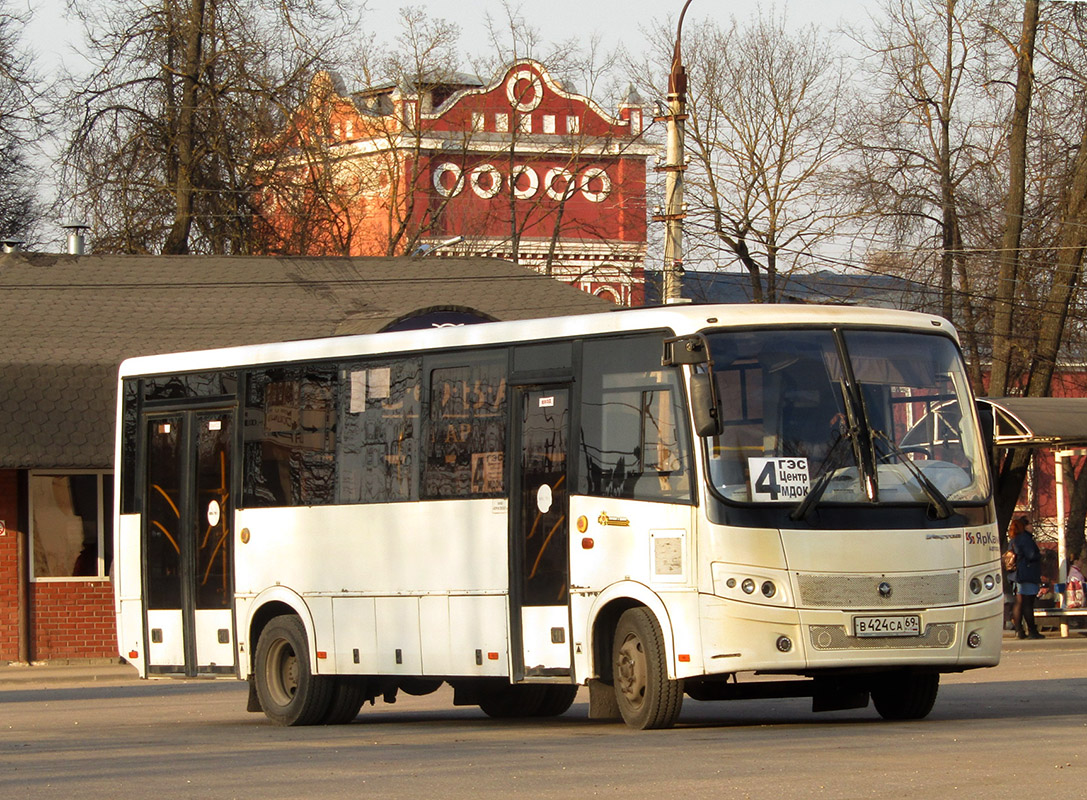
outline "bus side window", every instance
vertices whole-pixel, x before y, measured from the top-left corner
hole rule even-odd
[[[253,507],[323,505],[335,502],[335,439],[336,419],[334,399],[337,372],[329,367],[302,366],[271,368],[251,373],[247,388],[244,415],[244,505]]]
[[[338,503],[374,503],[418,500],[418,442],[420,415],[421,365],[418,359],[404,359],[399,361],[347,365],[341,372],[339,405],[340,427],[337,454]]]
[[[584,343],[578,492],[593,495],[685,503],[690,497],[688,430],[678,371],[660,367],[661,340],[659,335],[610,339],[588,340]]]
[[[497,496],[505,491],[505,456],[507,428],[507,354],[502,352],[475,355],[471,363],[431,369],[429,373],[429,409],[425,439],[422,496],[432,499]]]

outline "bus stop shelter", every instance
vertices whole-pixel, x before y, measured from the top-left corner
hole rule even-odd
[[[1049,449],[1053,452],[1055,481],[1054,494],[1056,509],[1058,571],[1058,583],[1063,586],[1066,582],[1068,569],[1066,541],[1066,525],[1067,505],[1064,467],[1068,459],[1087,454],[1087,398],[1021,397],[978,398],[978,404],[983,412],[987,405],[992,412],[994,444],[999,447]],[[1061,627],[1062,635],[1067,635],[1067,625],[1062,619]],[[1063,593],[1057,592],[1057,600],[1063,605]]]

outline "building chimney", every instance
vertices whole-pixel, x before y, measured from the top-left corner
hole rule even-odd
[[[6,237],[0,240],[0,252],[7,253],[13,253],[20,252],[25,241],[14,237]]]
[[[67,240],[68,254],[73,255],[83,255],[85,251],[85,233],[90,227],[86,222],[73,222],[66,223],[63,227],[68,233]]]

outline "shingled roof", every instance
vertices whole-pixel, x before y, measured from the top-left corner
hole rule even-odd
[[[533,271],[490,258],[290,258],[166,256],[79,256],[16,253],[0,255],[0,295],[5,299],[0,328],[0,468],[104,468],[112,462],[115,409],[115,379],[118,363],[128,356],[376,331],[417,311],[445,309],[470,310],[490,319],[508,320],[602,311],[615,306]]]

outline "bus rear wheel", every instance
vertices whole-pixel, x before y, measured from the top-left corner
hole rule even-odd
[[[358,715],[365,699],[366,679],[361,677],[341,676],[330,679],[334,682],[328,707],[320,723],[327,725],[337,725],[351,723]]]
[[[626,610],[620,618],[614,635],[612,655],[612,675],[617,703],[622,717],[628,726],[638,729],[659,729],[672,727],[678,718],[683,700],[683,681],[668,679],[666,657],[662,635],[658,624],[647,608],[640,607]]]
[[[307,639],[304,626],[298,616],[284,615],[272,619],[260,634],[256,650],[254,675],[258,697],[266,716],[276,724],[286,726],[321,724],[329,710],[334,684],[331,678],[312,674],[309,663]]]
[[[578,689],[578,685],[544,685],[543,697],[539,706],[532,715],[539,717],[560,716],[568,710],[574,702]]]
[[[886,676],[872,688],[871,693],[873,704],[882,718],[888,720],[915,720],[924,718],[929,714],[934,706],[939,687],[939,673],[893,673]]]
[[[490,717],[501,719],[519,718],[535,716],[543,701],[544,697],[543,686],[539,685],[507,685],[490,692],[480,700],[479,705],[482,711]]]

